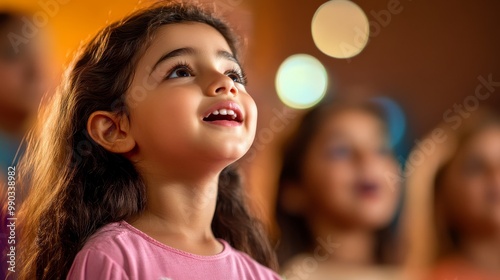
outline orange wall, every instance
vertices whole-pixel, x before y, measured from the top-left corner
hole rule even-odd
[[[67,62],[71,55],[78,47],[81,41],[94,34],[107,23],[117,20],[134,10],[149,2],[142,0],[142,4],[137,0],[29,0],[0,0],[0,9],[9,9],[18,10],[27,14],[26,19],[39,28],[41,32],[48,34],[51,41],[51,51],[53,51],[59,65]]]

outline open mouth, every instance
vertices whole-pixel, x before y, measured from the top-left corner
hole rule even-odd
[[[230,101],[222,101],[212,106],[206,111],[202,120],[209,123],[226,126],[237,126],[242,124],[244,119],[243,114],[238,104],[234,102]]]
[[[216,121],[232,121],[240,123],[243,121],[241,116],[241,112],[240,114],[231,109],[217,109],[219,110],[215,110],[212,112],[207,116],[203,118],[203,121],[211,122]]]
[[[379,185],[371,182],[360,182],[355,185],[355,190],[358,195],[362,197],[374,197],[378,195],[380,190],[380,189]]]

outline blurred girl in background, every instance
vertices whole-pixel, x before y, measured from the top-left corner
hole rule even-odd
[[[280,179],[278,207],[277,211],[281,234],[279,249],[280,263],[284,264],[283,275],[288,279],[390,279],[396,277],[392,268],[379,266],[393,264],[397,254],[392,246],[395,240],[391,223],[395,218],[400,196],[400,181],[389,179],[399,176],[399,166],[391,151],[389,133],[382,112],[376,105],[369,102],[356,102],[326,101],[306,114],[295,137],[286,150]]]
[[[24,15],[11,12],[0,12],[0,133],[0,179],[5,179],[8,166],[12,165],[16,153],[22,138],[29,127],[36,113],[43,93],[48,89],[47,76],[48,69],[44,59],[46,55],[41,34],[27,39],[23,37],[22,27],[24,23],[21,19]]]
[[[431,267],[431,276],[419,275],[419,279],[458,279],[462,280],[475,279],[487,280],[500,279],[500,118],[498,114],[487,110],[477,110],[466,118],[457,119],[456,122],[442,124],[417,146],[410,156],[407,171],[408,183],[408,206],[404,220],[408,222],[406,228],[410,237],[409,265],[413,272],[424,271]]]
[[[15,167],[17,161],[16,154],[19,150],[21,155],[20,143],[36,114],[43,92],[48,89],[47,65],[43,62],[46,55],[41,31],[35,36],[31,36],[27,40],[22,32],[24,14],[17,12],[0,10],[0,227],[0,260],[2,264],[0,268],[0,279],[5,279],[6,272],[6,249],[12,245],[7,239],[10,233],[7,227],[7,213],[8,169]],[[15,196],[15,203],[19,206],[23,197],[19,190]],[[16,176],[12,176],[11,185],[15,182]]]

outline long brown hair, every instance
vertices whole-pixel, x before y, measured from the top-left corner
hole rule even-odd
[[[103,225],[130,218],[143,211],[146,203],[144,182],[132,163],[123,156],[109,152],[94,142],[86,132],[86,123],[91,113],[98,110],[106,110],[127,116],[126,92],[129,88],[137,61],[146,50],[157,30],[163,25],[185,22],[199,22],[210,25],[223,35],[235,56],[237,55],[237,41],[228,26],[211,12],[197,5],[175,2],[157,4],[145,9],[137,11],[119,22],[113,23],[103,29],[81,49],[67,73],[58,91],[39,119],[39,125],[29,134],[27,154],[24,158],[22,170],[26,173],[24,184],[32,188],[22,210],[21,270],[20,279],[60,279],[65,278],[77,253],[92,234]],[[262,264],[276,268],[272,250],[261,226],[250,214],[244,203],[244,197],[238,174],[233,166],[222,170],[219,180],[219,190],[212,228],[216,237],[225,239],[235,248],[248,254]]]

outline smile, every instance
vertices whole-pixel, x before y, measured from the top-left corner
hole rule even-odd
[[[243,114],[238,104],[234,102],[230,101],[223,101],[216,104],[209,108],[204,115],[203,120],[204,122],[208,122],[213,124],[227,126],[238,126],[242,124],[244,119]]]

